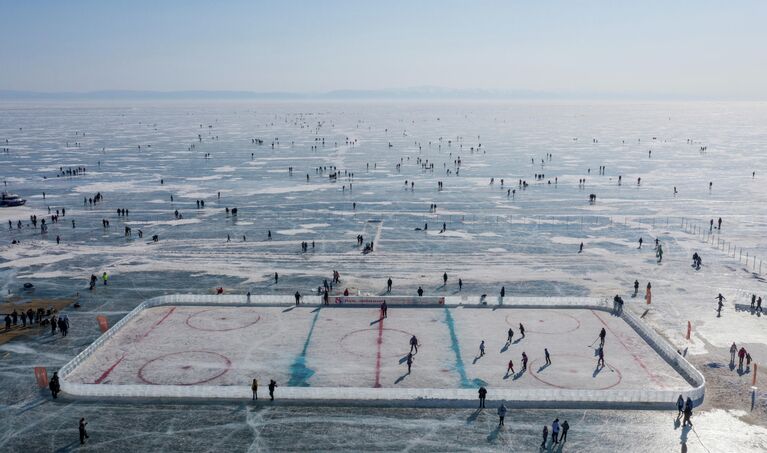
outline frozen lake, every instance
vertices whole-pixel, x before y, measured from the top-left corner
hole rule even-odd
[[[749,309],[750,293],[765,297],[767,198],[763,177],[767,169],[767,105],[756,103],[561,103],[184,103],[0,104],[0,173],[6,189],[29,200],[24,208],[0,208],[0,288],[9,301],[21,305],[32,298],[77,297],[83,308],[67,310],[72,326],[68,338],[37,333],[0,345],[3,384],[0,403],[16,415],[2,422],[3,446],[18,450],[23,443],[14,435],[34,429],[38,450],[50,450],[49,440],[69,435],[81,414],[103,421],[91,424],[94,449],[114,450],[142,447],[206,451],[214,446],[198,440],[207,428],[189,420],[189,406],[66,401],[54,404],[32,387],[32,366],[56,370],[99,336],[95,315],[104,314],[112,325],[145,298],[178,292],[209,293],[221,286],[228,293],[278,294],[313,293],[335,269],[342,275],[333,292],[383,294],[390,276],[396,294],[455,295],[461,278],[464,293],[497,295],[502,285],[509,295],[625,297],[627,305],[697,364],[712,384],[695,433],[673,429],[672,415],[653,412],[617,414],[590,409],[569,412],[589,434],[581,448],[674,451],[689,437],[689,451],[758,451],[767,447],[764,399],[760,392],[754,412],[749,411],[751,374],[728,369],[730,343],[746,346],[757,363],[767,363],[765,318]],[[320,450],[445,450],[438,441],[449,436],[456,450],[505,449],[510,445],[536,446],[541,424],[552,421],[557,411],[522,411],[512,417],[519,428],[512,433],[494,434],[491,414],[467,422],[471,412],[268,408],[255,410],[218,404],[192,407],[217,420],[210,427],[223,435],[222,445],[255,446],[253,450],[291,450],[285,436]],[[624,437],[605,435],[606,425],[634,425],[638,433]],[[109,285],[87,290],[88,276],[109,272]],[[714,297],[720,292],[727,298],[721,318],[716,316]],[[47,218],[47,234],[30,224],[30,215]],[[364,426],[361,444],[350,441],[348,428]],[[496,379],[495,364],[489,366],[471,378]],[[647,314],[643,290],[651,281],[654,299]],[[657,237],[666,253],[659,264],[652,246]],[[704,257],[700,271],[689,266],[693,251]],[[298,433],[286,420],[304,420],[307,428]],[[194,440],[172,446],[186,428]],[[364,329],[370,315],[347,319]],[[87,171],[72,177],[60,171],[83,166]],[[466,338],[468,355],[477,347],[479,337]],[[709,229],[709,220],[722,217],[722,229]],[[361,254],[365,242],[375,241],[373,253]],[[685,340],[687,321],[693,325],[692,341]],[[397,380],[399,364],[383,380]],[[88,203],[98,192],[105,198],[101,203]],[[135,426],[138,410],[147,426]],[[21,287],[25,281],[36,285],[32,292]],[[129,435],[117,428],[133,424]],[[633,299],[634,280],[641,286]]]

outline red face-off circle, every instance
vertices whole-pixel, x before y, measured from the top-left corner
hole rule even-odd
[[[231,309],[214,308],[212,309],[202,310],[191,315],[185,320],[186,325],[193,329],[218,332],[237,330],[246,328],[255,324],[261,320],[261,314],[253,312],[243,314]]]
[[[147,361],[138,371],[138,378],[145,383],[155,385],[197,385],[212,381],[228,372],[231,367],[231,360],[222,354],[208,351],[184,351],[166,354]]]

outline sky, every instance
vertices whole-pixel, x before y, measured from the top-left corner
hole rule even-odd
[[[430,86],[452,89],[527,90],[560,93],[593,93],[684,96],[767,101],[767,1],[551,1],[431,1],[427,0],[345,1],[197,1],[193,0],[71,1],[0,0],[0,90],[59,91],[133,90],[223,90],[311,92],[390,89]]]

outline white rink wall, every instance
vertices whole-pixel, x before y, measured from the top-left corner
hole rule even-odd
[[[294,296],[260,295],[223,295],[193,295],[178,294],[157,297],[144,301],[58,371],[62,390],[69,395],[103,398],[174,398],[243,399],[251,397],[249,386],[163,385],[145,385],[86,384],[71,382],[67,379],[77,367],[142,311],[150,307],[179,305],[184,306],[290,306],[295,304]],[[630,326],[672,367],[691,385],[683,389],[598,390],[564,389],[513,389],[493,388],[489,390],[488,399],[523,403],[532,407],[537,403],[547,406],[582,404],[613,406],[673,406],[680,394],[685,398],[689,397],[698,404],[703,400],[705,389],[705,378],[664,339],[627,309],[619,316]],[[477,399],[477,389],[410,388],[315,387],[279,387],[276,393],[277,399],[308,403],[334,402],[407,406],[474,406]],[[606,299],[577,297],[507,297],[502,300],[495,296],[486,298],[482,304],[479,296],[444,297],[444,306],[473,306],[500,309],[506,307],[544,309],[581,308],[612,312],[612,303]],[[361,305],[370,307],[373,300],[385,299],[390,306],[397,306],[398,296],[367,298]],[[303,296],[302,304],[321,305],[321,296]],[[433,306],[442,301],[424,298],[425,306]],[[403,305],[413,306],[412,297],[402,297]],[[351,307],[359,304],[345,303],[337,306]]]

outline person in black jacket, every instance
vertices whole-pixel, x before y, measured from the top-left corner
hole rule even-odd
[[[58,378],[57,372],[54,372],[53,376],[49,382],[49,388],[51,392],[53,398],[56,399],[59,392],[60,392],[60,388],[59,377]]]
[[[277,386],[276,382],[274,380],[270,380],[270,382],[268,386],[270,396],[270,400],[273,401],[274,399],[274,391]]]
[[[479,405],[480,409],[485,407],[485,402],[487,391],[484,387],[480,387],[478,391],[479,397]]]
[[[81,418],[79,422],[79,432],[80,444],[84,446],[85,440],[85,439],[89,438],[86,429],[87,422],[85,422],[85,418]]]

